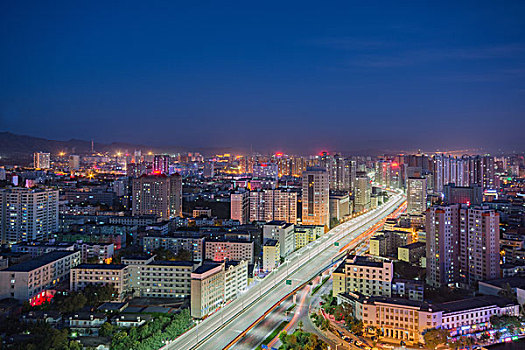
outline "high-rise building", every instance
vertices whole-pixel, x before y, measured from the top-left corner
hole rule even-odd
[[[252,191],[250,193],[249,203],[250,208],[249,221],[268,221],[277,220],[295,224],[297,221],[297,193],[289,190],[271,189],[264,189],[266,190]]]
[[[459,263],[458,259],[459,251],[459,205],[451,205],[449,206],[436,206],[429,208],[426,214],[426,270],[427,268],[426,280],[429,285],[437,288],[443,285],[450,285],[457,282],[459,275]]]
[[[477,281],[498,278],[500,274],[499,255],[499,215],[492,210],[485,207],[472,207],[462,204],[453,204],[442,206],[435,206],[426,211],[426,249],[427,283],[432,286],[437,287],[456,284],[471,285]]]
[[[9,189],[0,190],[0,236],[3,243],[12,243],[44,240],[52,233],[57,232],[59,227],[59,190],[43,189],[11,188]]]
[[[164,219],[182,215],[182,180],[180,175],[176,174],[172,176],[162,175],[143,175],[133,180],[132,187],[133,199],[132,214],[135,216],[154,214]]]
[[[329,226],[329,182],[328,173],[324,169],[312,167],[303,172],[302,181],[302,224],[307,225],[316,225]]]
[[[370,180],[367,175],[363,172],[358,172],[356,175],[355,187],[354,196],[354,204],[355,212],[360,212],[366,210],[370,208],[371,200],[371,185]]]
[[[500,236],[499,223],[499,213],[487,208],[479,207],[469,207],[463,204],[460,208],[459,235],[459,242],[460,252],[459,256],[460,278],[460,282],[470,286],[479,281],[495,279],[500,277],[500,247],[499,240]]]
[[[169,168],[170,156],[168,155],[155,155],[153,161],[153,174],[157,175],[161,174],[165,174],[168,175],[169,173]]]
[[[240,224],[244,224],[248,223],[250,215],[250,209],[249,205],[250,201],[249,198],[249,192],[245,191],[239,191],[230,195],[230,204],[231,208],[230,212],[230,216],[232,220],[239,220]]]
[[[278,181],[278,177],[279,173],[278,168],[278,164],[274,163],[270,163],[262,162],[264,163],[254,164],[253,167],[253,177],[258,178],[270,178],[276,181]]]
[[[424,177],[409,177],[407,180],[407,212],[410,214],[420,214],[424,212],[427,208],[427,179]]]
[[[203,176],[206,178],[211,178],[215,176],[215,171],[214,162],[210,160],[204,163],[203,172]]]
[[[80,157],[77,155],[70,155],[69,158],[69,170],[71,171],[78,170],[80,167]]]
[[[34,168],[41,169],[49,169],[50,167],[50,153],[41,152],[38,152],[34,153]]]

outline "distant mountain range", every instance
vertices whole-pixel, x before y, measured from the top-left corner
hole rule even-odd
[[[55,154],[62,152],[69,154],[83,154],[90,153],[92,145],[90,141],[74,139],[66,141],[50,140],[42,138],[15,134],[8,132],[0,132],[0,164],[25,164],[21,162],[32,161],[32,153],[40,151]],[[94,150],[100,152],[108,152],[125,151],[132,152],[139,149],[144,150],[159,151],[159,150],[141,145],[126,143],[117,143],[105,144],[94,142]]]

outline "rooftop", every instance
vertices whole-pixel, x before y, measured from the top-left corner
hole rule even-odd
[[[23,262],[19,264],[14,265],[2,271],[9,271],[28,272],[39,268],[53,262],[74,254],[78,252],[72,251],[54,251],[31,260]]]
[[[113,270],[120,270],[125,268],[129,265],[121,264],[89,264],[83,263],[73,268],[76,269],[94,269]]]
[[[517,277],[510,277],[481,282],[479,283],[483,283],[499,287],[499,288],[503,288],[508,284],[512,288],[516,288],[525,289],[525,278],[516,276]]]
[[[147,264],[147,266],[193,266],[193,262],[191,261],[158,261],[154,260]]]
[[[211,270],[221,265],[220,263],[216,263],[206,262],[195,270],[194,273],[197,274],[201,274]]]
[[[278,241],[274,239],[267,239],[266,241],[265,239],[264,246],[276,246],[278,243]]]
[[[488,295],[486,296],[481,296],[463,299],[434,305],[439,309],[445,312],[454,312],[496,305],[500,307],[506,307],[504,306],[514,305],[515,303],[508,299],[497,296]]]

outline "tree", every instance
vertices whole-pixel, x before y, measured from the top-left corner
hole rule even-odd
[[[114,328],[114,327],[111,323],[107,322],[105,322],[101,327],[99,331],[99,334],[102,336],[109,337],[113,334]]]
[[[179,261],[191,261],[192,259],[192,255],[191,251],[185,250],[186,249],[182,249],[175,255],[174,260]]]
[[[303,321],[301,321],[303,320],[299,321],[298,326],[298,328],[301,332],[303,329]]]
[[[169,261],[175,260],[175,254],[170,250],[162,248],[159,248],[154,251],[153,252],[154,255],[156,255],[156,260],[171,260]]]
[[[506,283],[503,287],[498,293],[498,295],[504,298],[509,299],[515,302],[517,301],[517,296],[515,292],[512,288],[509,283]]]
[[[445,329],[435,328],[431,328],[433,329],[429,329],[424,333],[423,338],[424,336],[425,345],[429,348],[435,348],[437,345],[445,343],[449,334],[449,332]]]

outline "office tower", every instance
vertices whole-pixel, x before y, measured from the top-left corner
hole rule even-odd
[[[169,166],[170,156],[168,155],[155,155],[153,161],[153,174],[157,175],[160,174],[164,174],[168,175],[169,173]]]
[[[493,210],[483,207],[470,207],[464,204],[450,204],[452,205],[431,207],[426,213],[427,275],[427,283],[435,287],[460,283],[466,286],[471,286],[477,281],[496,278],[500,277],[499,252],[499,215]]]
[[[35,152],[37,153],[34,153],[34,168],[41,169],[49,169],[50,167],[50,153],[39,152]]]
[[[335,193],[330,193],[329,200],[330,220],[334,219],[338,222],[346,216],[350,215],[350,202],[349,195],[345,192],[333,192]]]
[[[465,187],[461,186],[457,186],[453,183],[444,186],[444,201],[449,204],[458,204],[477,205],[481,205],[483,198],[483,193],[481,185],[474,184],[470,186]]]
[[[50,189],[40,189],[12,188],[8,189],[0,190],[0,234],[2,243],[15,243],[25,241],[38,241],[46,239],[50,234],[58,231],[59,221],[59,211],[58,207],[59,197],[59,191]]]
[[[499,213],[487,208],[477,207],[469,207],[464,205],[460,207],[459,236],[459,240],[460,252],[459,256],[460,268],[460,282],[470,286],[479,281],[495,279],[500,277],[500,256],[499,251],[500,247],[499,240],[500,236],[499,223]]]
[[[147,215],[152,214],[160,217],[163,219],[182,215],[182,180],[180,175],[176,174],[172,176],[162,175],[143,175],[133,180],[132,185],[132,193],[133,197],[132,214],[134,216]]]
[[[354,204],[355,212],[360,212],[366,210],[370,208],[371,198],[371,184],[369,179],[365,172],[357,172],[356,177],[354,196]]]
[[[427,206],[427,179],[423,177],[409,177],[407,180],[407,212],[410,214],[421,214],[426,210]]]
[[[278,165],[279,164],[262,162],[263,163],[254,164],[253,167],[253,177],[256,178],[270,178],[276,181],[278,181],[279,176]]]
[[[307,225],[316,225],[329,226],[329,184],[328,173],[324,169],[312,167],[303,172],[302,179],[302,224]]]
[[[249,192],[243,191],[239,191],[231,194],[230,198],[231,202],[231,207],[230,216],[232,220],[238,220],[242,224],[247,224],[249,220],[250,211],[249,204]]]
[[[78,170],[80,167],[80,157],[77,155],[70,155],[69,158],[69,170],[71,171]]]
[[[249,206],[249,221],[268,221],[277,220],[295,224],[297,221],[297,193],[288,190],[274,189],[264,189],[266,190],[252,191],[250,193]]]
[[[459,223],[459,205],[452,205],[448,206],[439,206],[431,207],[426,213],[426,280],[429,285],[437,288],[443,285],[452,285],[458,281],[459,273],[459,263],[458,259],[459,253],[459,231],[458,227]]]

